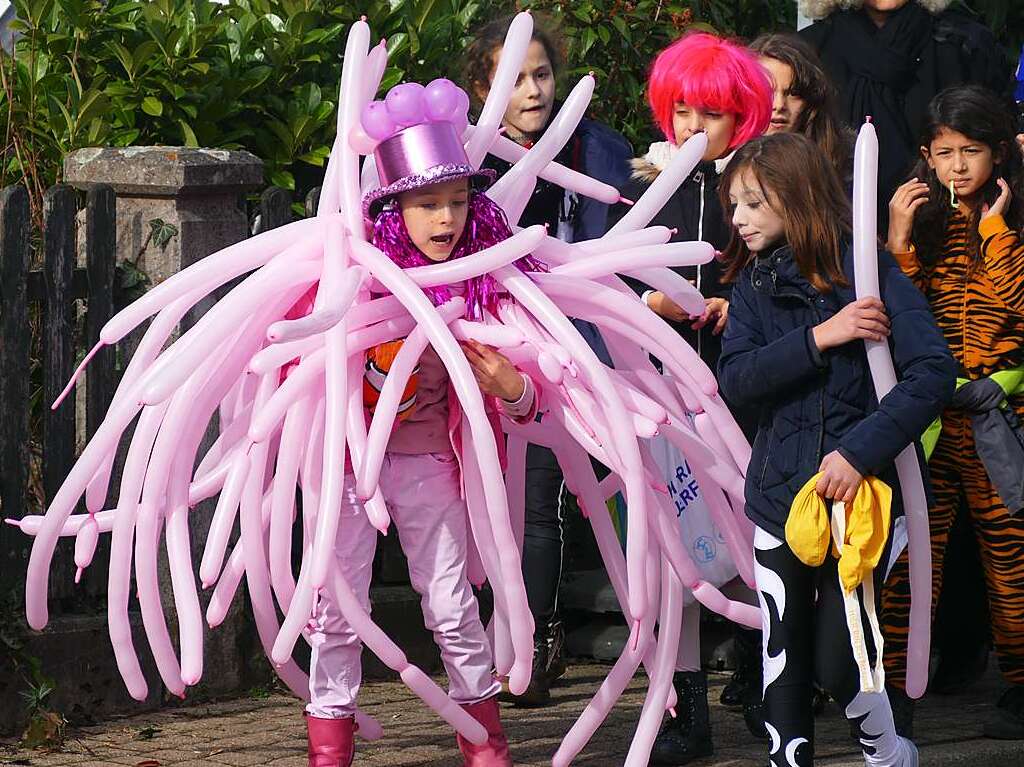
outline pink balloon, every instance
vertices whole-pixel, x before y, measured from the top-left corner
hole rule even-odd
[[[100,335],[101,340],[108,345],[115,344],[146,319],[179,299],[188,296],[197,300],[213,289],[272,260],[294,266],[298,262],[319,256],[317,236],[323,225],[324,217],[300,220],[265,232],[224,249],[195,263],[163,281],[116,315],[104,325]],[[190,308],[190,304],[182,309],[182,314]]]
[[[931,624],[932,574],[931,545],[926,492],[915,446],[912,441],[897,457],[895,462],[906,513],[910,564],[911,602],[906,679],[906,693],[914,699],[923,695],[927,685]],[[880,297],[877,262],[877,164],[878,146],[874,127],[869,121],[860,129],[855,152],[854,187],[854,260],[856,294],[858,298],[869,296]],[[877,397],[880,401],[896,384],[897,380],[888,343],[865,341],[869,367]]]
[[[424,86],[414,82],[407,82],[393,87],[386,96],[385,105],[389,116],[393,122],[402,127],[406,127],[418,124],[424,121],[425,115]]]
[[[549,163],[567,142],[576,129],[589,104],[596,80],[588,74],[580,80],[566,99],[540,139],[526,156],[520,160],[490,187],[488,194],[505,212],[510,221],[518,221],[533,192],[537,176],[542,168]]]
[[[430,82],[423,91],[423,99],[426,117],[432,121],[441,121],[454,122],[460,106],[459,89],[452,81],[444,78],[439,78]]]
[[[611,420],[621,425],[627,418],[625,407],[603,369],[603,366],[569,321],[531,279],[514,268],[507,266],[495,271],[495,276],[523,307],[531,312],[539,321],[543,321],[558,341],[585,365],[592,383],[598,392]],[[630,569],[629,585],[630,593],[630,613],[639,620],[647,611],[646,584],[640,574],[647,551],[647,533],[644,509],[646,504],[640,479],[642,468],[636,441],[621,439],[623,465],[620,472],[624,474],[627,488],[627,502],[633,504],[636,511],[629,519],[630,530],[627,539],[627,565]]]
[[[552,182],[568,190],[573,191],[609,205],[619,201],[619,192],[614,186],[600,182],[586,175],[573,170],[559,163],[551,162],[540,170],[539,177]],[[488,151],[501,159],[511,163],[516,163],[526,155],[528,150],[505,136],[497,135]],[[477,128],[470,128],[471,136]]]
[[[379,142],[385,140],[395,133],[398,127],[383,101],[373,101],[363,107],[360,117],[360,121],[364,132],[373,140]]]
[[[528,13],[519,13],[514,18],[506,35],[501,54],[491,81],[490,89],[478,119],[476,129],[469,138],[465,149],[472,167],[480,167],[493,142],[504,117],[507,105],[520,73],[532,37],[533,27],[533,19]]]
[[[672,682],[675,661],[679,644],[683,602],[683,590],[678,578],[665,560],[661,561],[662,580],[662,602],[659,620],[659,634],[648,694],[645,699],[639,722],[624,763],[625,767],[646,767],[666,709]]]
[[[615,225],[609,229],[609,234],[618,234],[636,230],[645,227],[661,209],[701,160],[707,148],[708,138],[703,132],[694,135],[681,146],[666,168],[662,171],[644,194]]]
[[[376,148],[379,142],[367,134],[360,124],[356,124],[348,134],[348,142],[351,149],[361,155],[371,155]]]

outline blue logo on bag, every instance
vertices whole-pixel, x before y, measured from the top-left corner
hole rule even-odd
[[[717,545],[714,539],[708,536],[700,536],[694,541],[693,548],[696,556],[700,561],[709,562],[715,559],[717,555]]]
[[[670,479],[667,486],[676,508],[678,518],[682,515],[690,503],[696,501],[700,495],[699,485],[691,476],[692,472],[687,462],[676,466],[674,479]]]

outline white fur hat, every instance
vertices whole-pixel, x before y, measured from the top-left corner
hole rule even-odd
[[[810,19],[823,19],[835,11],[839,10],[859,8],[864,0],[799,0],[801,12]],[[918,4],[933,13],[942,12],[952,4],[952,0],[917,0]]]

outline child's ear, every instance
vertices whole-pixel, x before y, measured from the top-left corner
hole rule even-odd
[[[993,151],[993,161],[995,165],[999,165],[1005,161],[1007,154],[1007,145],[1005,142],[1001,142],[997,148]]]
[[[931,156],[929,148],[924,146],[920,146],[920,152],[922,157],[927,163],[930,169],[934,170],[935,166]]]

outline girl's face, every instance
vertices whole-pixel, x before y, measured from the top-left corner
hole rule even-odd
[[[877,12],[890,13],[900,9],[910,1],[908,0],[864,0],[863,7]]]
[[[774,90],[773,107],[771,119],[767,133],[770,134],[786,132],[792,132],[795,128],[796,122],[806,103],[801,98],[791,93],[794,75],[792,68],[787,64],[777,59],[762,56],[759,61],[768,72],[773,82]]]
[[[508,131],[510,137],[522,143],[526,140],[535,139],[546,127],[551,115],[555,94],[555,81],[553,67],[543,45],[538,40],[532,40],[528,48],[527,55],[513,91],[502,123]],[[496,62],[500,54],[500,48],[493,54]]]
[[[927,147],[921,147],[922,153],[942,186],[948,189],[952,183],[957,196],[969,202],[981,191],[991,178],[998,158],[994,155],[992,148],[983,142],[969,138],[963,134],[943,127]]]
[[[879,27],[883,26],[887,20],[889,15],[906,5],[911,0],[864,0],[862,7],[870,19]]]
[[[413,243],[431,261],[442,262],[448,259],[464,230],[468,213],[469,183],[467,179],[458,179],[412,190],[398,195],[398,201],[405,225]]]
[[[729,189],[729,197],[732,208],[732,224],[751,252],[759,253],[782,241],[785,235],[785,221],[770,207],[767,196],[750,168],[746,168],[734,176]]]
[[[673,119],[674,143],[678,147],[695,134],[702,132],[706,134],[708,139],[707,149],[702,159],[708,161],[720,159],[728,153],[736,124],[736,114],[692,107],[682,102],[676,102],[674,110]]]

